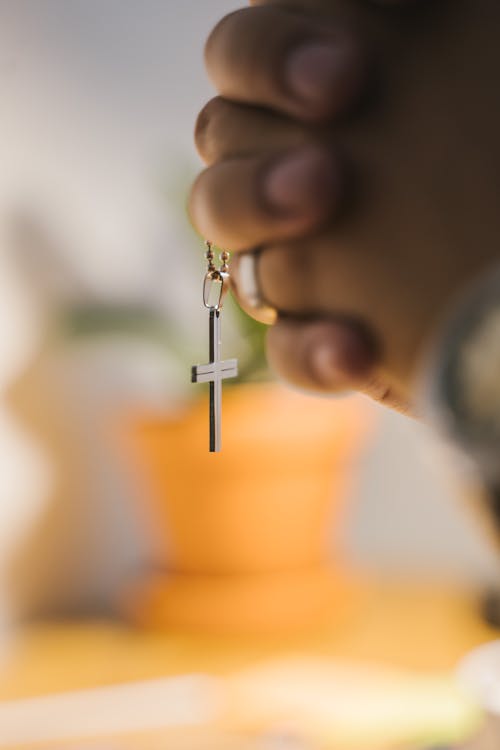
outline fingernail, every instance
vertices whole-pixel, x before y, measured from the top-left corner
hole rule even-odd
[[[304,102],[320,107],[322,111],[328,112],[343,103],[356,78],[359,66],[357,57],[354,53],[354,48],[342,41],[334,41],[330,43],[322,42],[310,42],[295,49],[288,60],[285,73],[288,86],[294,95]]]
[[[335,348],[327,344],[318,344],[311,352],[311,369],[314,376],[318,383],[326,387],[334,387],[345,383],[349,380],[348,375],[341,367],[338,358],[338,354]]]
[[[323,206],[333,206],[338,192],[338,174],[332,158],[328,155],[318,150],[308,149],[302,149],[272,164],[265,177],[264,186],[264,195],[266,203],[272,211],[289,216],[304,215],[312,208],[321,212]]]

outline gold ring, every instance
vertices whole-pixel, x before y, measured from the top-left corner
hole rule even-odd
[[[265,300],[261,292],[258,273],[258,260],[261,253],[257,250],[241,253],[233,257],[231,277],[232,290],[241,307],[252,317],[260,322],[270,325],[275,323],[278,315],[277,310]]]

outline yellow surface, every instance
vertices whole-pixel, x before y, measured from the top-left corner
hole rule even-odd
[[[274,637],[235,637],[167,632],[153,632],[134,630],[122,624],[100,621],[35,624],[24,630],[10,646],[8,659],[4,662],[0,682],[0,699],[11,699],[186,673],[207,673],[215,675],[233,675],[288,659],[334,660],[382,665],[423,674],[450,673],[458,660],[470,649],[496,637],[496,633],[482,623],[477,611],[477,602],[472,595],[444,588],[386,583],[367,586],[358,597],[358,605],[344,617],[332,612],[332,623],[321,631]]]
[[[192,672],[226,674],[256,662],[297,652],[358,661],[375,661],[398,667],[424,671],[451,670],[462,655],[475,646],[497,636],[479,619],[475,597],[449,589],[425,586],[386,584],[366,587],[355,610],[345,619],[332,614],[332,624],[321,631],[274,637],[234,637],[168,632],[151,632],[132,629],[122,624],[104,621],[48,622],[29,626],[12,642],[0,676],[0,700]]]

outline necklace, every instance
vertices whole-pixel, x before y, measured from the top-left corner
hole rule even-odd
[[[238,364],[237,359],[221,360],[221,312],[224,299],[229,287],[229,252],[223,251],[220,255],[221,266],[218,270],[214,263],[214,254],[211,242],[206,241],[206,247],[207,271],[204,278],[203,287],[203,304],[209,311],[209,363],[201,365],[194,365],[191,370],[191,381],[194,383],[209,382],[209,452],[220,452],[221,445],[222,380],[238,375]]]

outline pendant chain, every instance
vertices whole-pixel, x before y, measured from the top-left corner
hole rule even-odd
[[[207,262],[207,273],[210,274],[218,272],[214,263],[214,253],[212,247],[213,247],[211,242],[207,240],[205,243],[207,249],[205,255]],[[222,251],[219,257],[221,264],[219,271],[219,273],[228,274],[229,272],[229,263],[230,253],[226,251]]]

